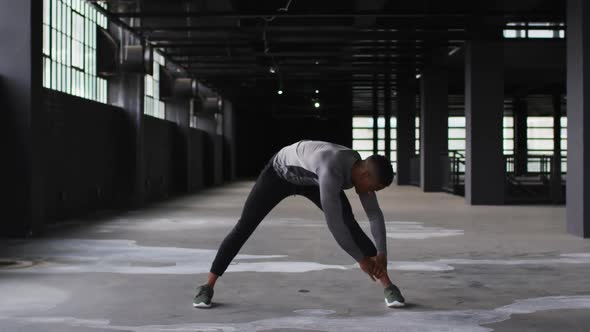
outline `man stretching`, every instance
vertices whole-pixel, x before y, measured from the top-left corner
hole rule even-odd
[[[198,308],[210,308],[214,285],[255,229],[269,212],[283,199],[291,195],[301,195],[306,197],[323,210],[328,227],[339,245],[358,262],[360,267],[374,282],[376,277],[384,287],[385,302],[388,307],[401,307],[405,305],[405,301],[400,291],[390,280],[387,273],[386,233],[383,214],[378,204],[375,192],[390,185],[394,175],[390,161],[385,156],[373,155],[363,161],[358,152],[346,147],[326,142],[303,140],[283,148],[272,157],[260,174],[245,203],[240,220],[222,242],[213,263],[206,283],[198,287],[192,305]],[[350,204],[343,190],[354,187],[370,222],[371,232],[376,243],[377,248],[362,230],[354,218]]]

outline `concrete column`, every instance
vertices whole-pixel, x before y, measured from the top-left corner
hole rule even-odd
[[[504,80],[503,69],[503,46],[501,24],[485,26],[477,24],[470,29],[470,39],[466,42],[465,57],[465,103],[466,125],[466,151],[465,198],[467,203],[473,205],[503,204],[505,187],[505,168],[502,139],[503,123]]]
[[[372,98],[372,106],[373,128],[373,154],[378,154],[378,119],[379,115],[378,102],[378,86],[377,75],[375,74],[373,75]]]
[[[197,116],[197,123],[196,128],[205,132],[204,155],[204,186],[209,187],[222,184],[223,180],[222,171],[222,156],[220,156],[221,149],[219,137],[221,137],[218,133],[218,119],[216,115],[218,113],[202,113]]]
[[[391,88],[391,80],[389,72],[385,77],[384,88],[384,118],[385,126],[384,124],[385,133],[384,137],[385,141],[384,143],[385,155],[387,158],[391,160],[391,116],[392,112],[391,105],[392,107],[391,100],[392,95]]]
[[[590,83],[590,73],[586,64],[590,63],[590,3],[580,0],[567,0],[567,36],[566,40],[567,48],[567,102],[568,130],[567,205],[566,209],[567,231],[572,234],[586,238],[590,237],[590,186],[590,177],[586,177],[586,170],[590,169]]]
[[[414,72],[406,71],[398,72],[397,105],[397,127],[396,131],[397,143],[397,168],[396,181],[398,185],[410,185],[410,158],[414,156],[415,144],[415,119],[416,97],[416,81]]]
[[[442,175],[441,154],[448,150],[448,74],[445,62],[447,56],[446,48],[438,47],[432,51],[431,59],[425,66],[421,74],[420,86],[421,100],[420,152],[421,156],[420,161],[420,177],[421,187],[424,192],[434,192],[442,190]]]
[[[556,92],[552,95],[553,113],[553,131],[554,153],[555,156],[560,157],[561,155],[561,118],[562,114],[561,103],[561,93]],[[561,163],[558,161],[557,166],[561,172]],[[555,159],[560,159],[559,157]]]
[[[523,98],[514,98],[513,104],[514,116],[514,150],[515,172],[516,175],[524,175],[527,171],[527,157],[528,153],[527,138],[527,101]]]
[[[130,162],[131,167],[128,172],[129,180],[129,200],[128,204],[135,207],[140,206],[145,202],[146,190],[146,178],[145,173],[143,128],[144,94],[144,75],[140,73],[122,73],[109,80],[109,88],[108,103],[123,108],[127,116],[129,127],[129,140],[125,143],[129,145],[129,149],[131,161]],[[110,24],[110,31],[120,42],[122,52],[124,45],[134,45],[139,44],[138,39],[117,25]]]
[[[557,91],[552,95],[553,109],[553,133],[554,151],[551,168],[551,175],[550,180],[551,194],[553,203],[558,203],[562,201],[563,193],[561,177],[561,118],[562,114],[561,105],[561,93]]]
[[[192,183],[192,175],[189,154],[191,150],[190,129],[190,101],[187,99],[179,99],[166,102],[166,120],[173,122],[177,125],[174,137],[173,156],[174,169],[173,180],[175,192],[184,193],[190,192],[190,183]]]
[[[45,226],[45,195],[44,176],[45,159],[44,138],[45,117],[42,99],[42,25],[43,1],[25,0],[18,1],[0,0],[0,44],[2,48],[0,67],[0,76],[2,76],[2,89],[1,93],[3,104],[2,137],[6,139],[1,142],[7,147],[3,150],[5,157],[0,166],[6,178],[2,185],[4,194],[3,222],[0,227],[0,235],[20,237],[43,233]]]
[[[236,177],[236,161],[235,138],[235,120],[234,115],[233,104],[228,100],[224,98],[223,117],[223,122],[224,130],[223,128],[224,138],[224,179],[227,181],[234,181]]]

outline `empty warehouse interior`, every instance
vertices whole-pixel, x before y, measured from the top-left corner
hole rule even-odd
[[[0,0],[0,87],[3,145],[3,210],[0,233],[0,331],[587,331],[590,326],[590,211],[590,183],[584,175],[590,164],[585,143],[590,143],[590,101],[589,73],[583,61],[590,58],[590,5],[581,0],[447,1],[344,0],[340,1],[280,0],[19,0]],[[290,158],[287,146],[304,145],[353,153],[366,160],[315,165],[298,147]],[[216,284],[210,277],[231,249],[238,247]],[[402,307],[391,306],[391,282],[403,293]],[[343,176],[335,195],[328,195],[327,176]],[[381,182],[363,192],[363,183],[377,173]],[[370,162],[375,154],[387,157],[378,172]],[[203,310],[196,298],[213,298]],[[357,260],[346,240],[365,257]],[[381,169],[394,171],[386,184]],[[391,280],[378,277],[379,265]],[[243,246],[234,242],[245,235]]]

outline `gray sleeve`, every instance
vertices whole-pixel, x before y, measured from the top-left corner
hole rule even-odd
[[[375,192],[360,193],[359,196],[360,200],[370,222],[371,232],[375,241],[377,249],[379,253],[387,253],[386,231],[383,214],[379,206]]]
[[[354,240],[349,228],[344,223],[342,211],[342,204],[340,196],[342,189],[342,176],[330,170],[318,173],[319,179],[320,199],[328,227],[340,247],[344,250],[358,262],[362,260],[365,256]]]

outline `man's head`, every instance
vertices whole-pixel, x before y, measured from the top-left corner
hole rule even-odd
[[[353,166],[352,179],[353,184],[357,193],[363,193],[380,190],[388,186],[392,183],[394,175],[393,169],[390,161],[385,156],[375,154],[364,160],[360,160]]]

